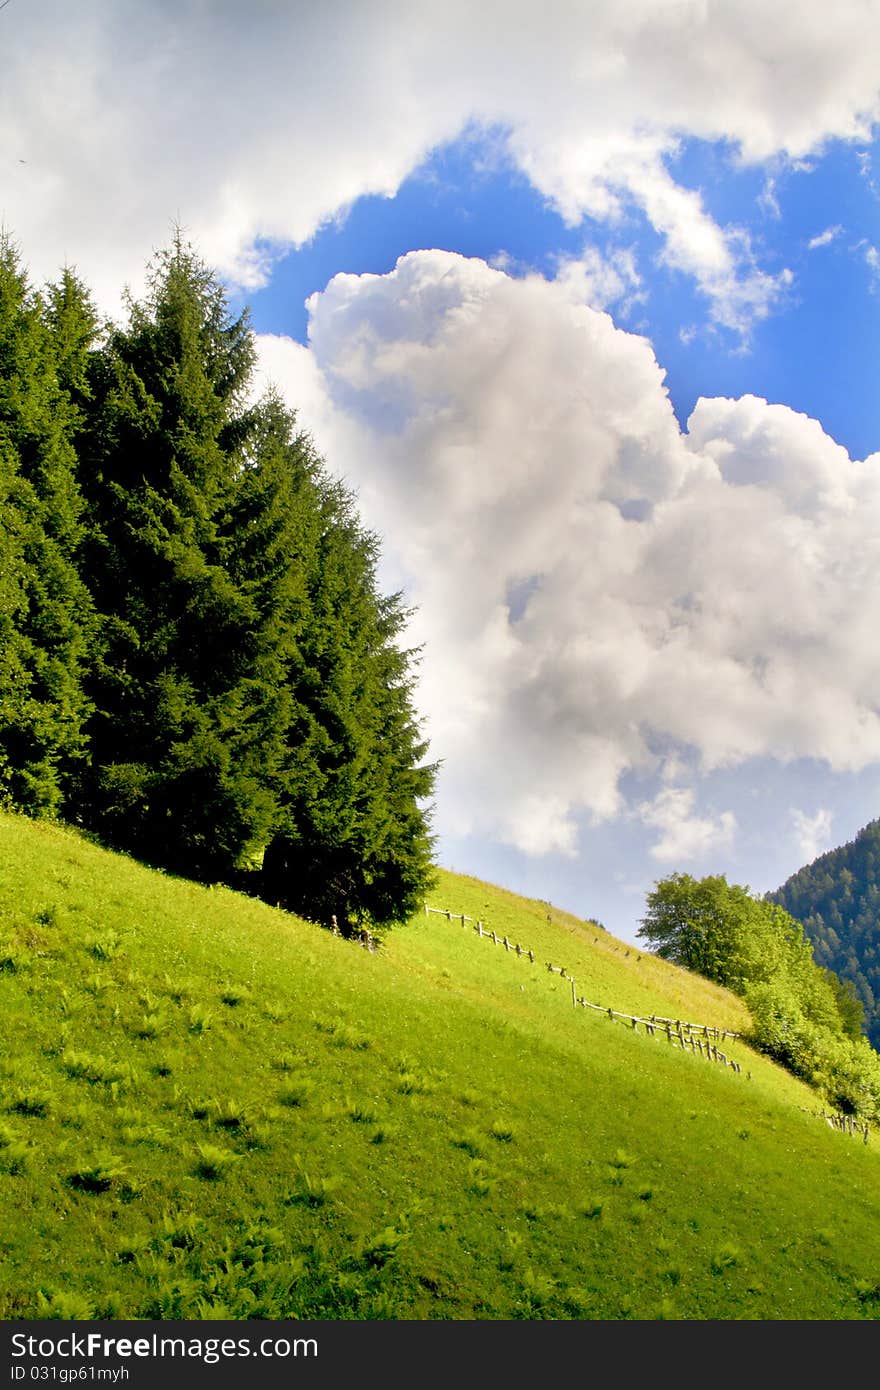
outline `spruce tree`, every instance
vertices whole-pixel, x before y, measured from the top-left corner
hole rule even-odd
[[[398,596],[383,598],[376,585],[377,540],[359,524],[353,497],[330,477],[310,438],[297,429],[295,415],[271,391],[258,405],[232,512],[231,551],[235,576],[259,614],[255,668],[263,695],[261,744],[265,774],[276,806],[274,832],[264,855],[261,892],[310,918],[349,929],[361,919],[381,926],[411,915],[431,879],[430,839],[424,802],[433,787],[434,769],[422,764],[426,750],[411,707],[413,656],[396,645],[406,617]]]
[[[291,674],[296,669],[304,634],[310,630],[314,616],[309,581],[321,525],[320,481],[321,464],[309,439],[296,428],[295,417],[273,389],[250,411],[248,438],[228,517],[227,562],[233,579],[251,606],[254,617],[251,668],[254,728],[258,730],[262,777],[277,810],[287,784],[291,757],[302,758],[303,748],[289,748],[297,696]],[[273,820],[273,833],[277,828],[277,813]]]
[[[152,266],[147,299],[130,305],[129,324],[111,334],[91,376],[90,426],[82,447],[82,476],[92,521],[88,550],[89,575],[102,621],[102,648],[93,681],[92,765],[82,787],[83,815],[109,842],[160,865],[202,879],[228,878],[263,846],[272,824],[273,802],[262,769],[259,710],[262,698],[253,681],[256,609],[228,570],[229,516],[251,422],[245,403],[255,354],[247,316],[232,317],[219,281],[179,235]]]
[[[434,785],[435,767],[424,762],[426,749],[411,702],[415,654],[396,645],[407,616],[398,595],[381,596],[376,583],[377,539],[359,524],[352,497],[341,485],[322,479],[322,522],[309,573],[309,623],[300,633],[288,674],[294,698],[286,779],[281,798],[282,822],[263,859],[265,896],[326,924],[334,918],[344,932],[363,922],[379,927],[407,918],[416,908],[433,877],[427,801]]]
[[[85,668],[95,633],[91,600],[78,572],[82,503],[77,484],[73,436],[76,423],[69,396],[63,387],[46,305],[29,285],[16,248],[6,235],[0,237],[0,799],[32,814],[57,814],[86,750],[84,727],[89,708],[83,687]]]
[[[247,315],[233,316],[218,279],[179,237],[153,263],[146,299],[129,304],[128,323],[108,333],[101,350],[90,352],[80,285],[66,274],[49,299],[58,370],[76,433],[88,519],[84,572],[101,620],[88,687],[90,757],[70,805],[111,844],[178,873],[244,885],[255,878],[264,894],[317,920],[382,925],[409,915],[432,877],[426,801],[434,779],[412,706],[414,655],[397,646],[407,617],[398,596],[382,597],[376,585],[377,540],[361,527],[351,495],[329,477],[311,442],[276,394],[250,401],[255,350]],[[12,582],[0,602],[13,615],[19,598]]]

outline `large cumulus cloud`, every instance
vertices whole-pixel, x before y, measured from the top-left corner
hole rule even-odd
[[[251,287],[264,279],[273,247],[301,243],[363,193],[391,194],[430,150],[472,125],[502,129],[509,154],[570,223],[589,216],[613,220],[637,208],[660,233],[664,261],[697,279],[716,321],[741,330],[771,307],[787,279],[760,266],[744,229],[717,224],[696,192],[676,184],[668,162],[683,137],[725,141],[736,160],[803,159],[831,138],[864,138],[878,114],[880,10],[875,0],[838,0],[830,23],[823,6],[776,0],[770,21],[763,0],[679,0],[558,0],[471,4],[469,0],[347,0],[241,4],[234,0],[101,0],[78,6],[59,0],[16,3],[0,14],[4,71],[0,95],[0,158],[3,220],[21,240],[37,276],[54,274],[63,259],[74,261],[107,302],[124,279],[137,279],[150,248],[165,243],[175,218],[187,225],[208,259]]]
[[[880,659],[872,630],[880,596],[880,456],[856,462],[811,419],[756,398],[700,400],[684,431],[675,419],[651,345],[580,302],[564,281],[511,277],[483,263],[440,251],[409,253],[388,276],[337,276],[310,303],[310,350],[279,339],[263,339],[264,369],[287,389],[337,469],[359,490],[365,516],[386,538],[389,565],[418,606],[413,637],[426,642],[420,695],[437,755],[443,758],[440,833],[490,833],[528,852],[576,852],[579,821],[633,813],[660,834],[655,857],[731,842],[737,821],[726,809],[701,814],[692,794],[693,777],[758,758],[820,758],[835,770],[854,771],[880,759]],[[626,808],[621,778],[633,769],[666,779],[654,801]]]

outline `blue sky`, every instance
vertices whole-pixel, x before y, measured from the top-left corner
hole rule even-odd
[[[747,228],[766,268],[792,268],[797,279],[776,312],[751,331],[747,342],[707,326],[705,306],[689,278],[653,265],[661,251],[660,238],[644,217],[633,214],[616,234],[591,218],[572,228],[499,149],[500,132],[471,132],[433,152],[403,183],[394,197],[364,196],[301,247],[279,255],[267,286],[246,294],[231,288],[235,303],[249,305],[257,332],[285,334],[307,343],[308,316],[304,301],[339,272],[385,274],[410,249],[440,248],[495,263],[503,255],[513,275],[532,271],[553,278],[560,257],[576,257],[587,243],[606,253],[617,244],[634,248],[650,286],[644,300],[618,316],[621,324],[649,337],[666,372],[671,399],[683,427],[698,396],[757,394],[815,417],[854,455],[864,456],[880,447],[880,394],[874,389],[880,350],[880,267],[872,271],[865,254],[880,243],[880,194],[870,174],[879,154],[876,142],[833,142],[804,169],[788,169],[771,176],[762,169],[737,169],[725,142],[686,141],[669,166],[682,186],[698,191],[716,221]],[[828,243],[811,248],[810,242],[832,230]]]
[[[180,221],[253,319],[264,377],[277,383],[382,540],[382,578],[415,605],[411,640],[425,644],[418,700],[441,769],[435,817],[442,862],[595,917],[631,940],[653,881],[670,872],[721,873],[763,892],[880,813],[880,661],[874,623],[880,591],[880,301],[880,3],[840,0],[834,11],[778,0],[771,26],[759,0],[702,3],[506,0],[502,32],[494,5],[299,0],[293,5],[100,0],[83,10],[53,0],[11,1],[0,14],[6,71],[0,102],[0,211],[38,282],[73,262],[113,315],[124,283],[138,293],[148,258]]]

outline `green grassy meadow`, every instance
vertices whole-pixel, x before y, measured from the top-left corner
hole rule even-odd
[[[578,994],[605,1007],[741,1028],[748,1016],[736,997],[547,905],[444,871],[429,902],[472,917],[536,953],[534,965],[451,920],[422,914],[390,933],[376,954],[245,896],[168,877],[99,848],[70,829],[3,814],[0,836],[0,1318],[118,1319],[862,1319],[880,1316],[880,1145],[833,1132],[818,1116],[819,1097],[739,1041],[722,1044],[741,1074],[572,1004],[570,981],[545,969],[549,960],[575,977]]]

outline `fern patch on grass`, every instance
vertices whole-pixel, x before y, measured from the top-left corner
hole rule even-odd
[[[231,1168],[235,1164],[241,1160],[241,1155],[218,1146],[206,1143],[197,1146],[197,1154],[194,1170],[195,1175],[204,1181],[216,1181],[223,1177]]]

